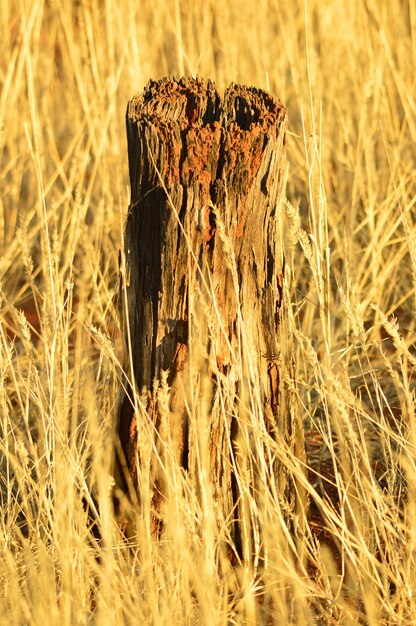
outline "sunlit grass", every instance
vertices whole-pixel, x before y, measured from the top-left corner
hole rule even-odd
[[[415,5],[412,0],[333,2],[215,2],[106,0],[8,0],[0,3],[0,433],[0,620],[8,624],[289,624],[415,624],[416,499],[414,353],[416,298],[415,200],[416,196]],[[121,382],[121,346],[118,311],[119,275],[118,259],[129,196],[124,114],[128,99],[151,79],[170,74],[199,74],[213,79],[221,91],[232,81],[266,88],[289,108],[289,131],[286,144],[289,172],[285,209],[286,287],[296,373],[285,380],[304,421],[308,470],[281,445],[268,444],[273,454],[295,474],[310,503],[292,522],[292,534],[287,532],[279,498],[271,488],[251,498],[251,433],[257,434],[256,402],[245,401],[256,389],[247,388],[239,416],[248,437],[239,443],[248,468],[240,489],[245,496],[244,514],[256,532],[252,560],[240,563],[230,552],[230,519],[218,520],[209,484],[206,439],[210,394],[207,381],[196,376],[189,411],[192,435],[198,457],[199,484],[194,484],[178,466],[168,423],[162,424],[160,452],[167,489],[163,508],[164,532],[159,540],[151,531],[151,466],[141,465],[143,504],[135,511],[135,529],[129,547],[120,535],[112,509],[115,413]],[[152,456],[153,434],[138,397],[143,460]],[[195,371],[204,369],[197,340],[191,350]],[[169,389],[160,381],[160,407],[167,406]],[[97,542],[89,528],[94,518],[100,527],[101,541]],[[210,313],[209,301],[201,297],[201,321]]]

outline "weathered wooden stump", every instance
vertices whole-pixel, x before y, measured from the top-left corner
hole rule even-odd
[[[284,264],[281,236],[281,207],[287,172],[284,145],[287,120],[285,107],[263,91],[232,84],[221,99],[212,82],[198,79],[164,80],[148,84],[143,94],[137,95],[128,103],[127,127],[131,198],[125,233],[126,287],[128,308],[124,311],[126,346],[131,345],[131,358],[126,357],[126,371],[132,361],[136,391],[144,398],[157,432],[159,427],[157,399],[153,389],[163,370],[169,370],[172,412],[175,426],[178,463],[189,473],[196,472],[195,457],[189,433],[186,405],[190,333],[205,323],[206,376],[210,376],[211,393],[209,441],[212,489],[224,517],[234,515],[238,498],[237,461],[234,447],[240,431],[239,406],[261,406],[261,429],[275,441],[279,438],[294,447],[294,418],[286,403],[282,372],[292,363],[283,294]],[[137,465],[140,461],[140,445],[131,387],[126,383],[128,392],[123,395],[119,415],[119,437],[132,483],[137,487]],[[295,494],[290,492],[290,478],[281,463],[267,459],[273,467],[282,500],[286,501],[288,511],[293,511]],[[164,497],[155,470],[155,492]],[[239,524],[235,524],[235,541],[241,543]]]

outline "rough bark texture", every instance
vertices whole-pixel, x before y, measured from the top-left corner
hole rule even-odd
[[[181,389],[187,376],[188,338],[196,309],[190,310],[195,294],[199,294],[209,308],[205,343],[208,361],[216,364],[211,379],[210,444],[211,470],[213,490],[224,516],[229,515],[238,498],[230,442],[238,441],[238,404],[242,402],[242,378],[252,381],[260,391],[263,419],[268,433],[275,439],[281,436],[287,443],[293,440],[293,417],[285,405],[281,369],[292,356],[284,354],[287,330],[283,294],[284,261],[279,223],[287,170],[284,147],[287,120],[285,108],[263,91],[232,84],[221,99],[212,83],[196,79],[165,79],[149,83],[143,94],[135,96],[128,104],[127,127],[131,198],[125,233],[129,330],[135,382],[138,391],[147,390],[147,409],[157,429],[159,425],[152,389],[162,370],[168,370],[172,405],[184,402],[174,388],[181,376]],[[133,483],[137,484],[137,417],[126,393],[120,405],[119,436]],[[188,432],[186,411],[175,408],[178,460],[186,471],[192,472],[195,458]],[[289,484],[283,467],[275,466],[282,498],[290,502]],[[226,379],[228,394],[220,393]],[[243,361],[250,352],[250,363]]]

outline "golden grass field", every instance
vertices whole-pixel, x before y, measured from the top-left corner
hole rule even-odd
[[[16,625],[225,624],[395,624],[416,625],[416,429],[415,410],[416,214],[416,0],[257,1],[115,0],[1,0],[0,5],[0,441],[0,624]],[[118,256],[129,199],[125,114],[128,99],[152,78],[197,74],[214,80],[221,91],[232,81],[264,88],[288,106],[289,128],[286,145],[289,164],[285,231],[287,296],[294,347],[295,375],[289,383],[303,417],[309,471],[290,455],[284,460],[303,486],[308,502],[293,538],[286,533],[281,512],[265,489],[263,507],[247,511],[262,533],[267,559],[231,566],[221,547],[227,527],[217,523],[211,493],[197,497],[174,462],[167,470],[173,487],[164,511],[165,531],[158,540],[138,512],[136,542],[128,546],[121,536],[112,510],[114,427],[120,375],[120,322],[115,300],[118,289]],[[83,502],[88,502],[99,523],[102,539],[98,544],[90,533]],[[194,408],[202,420],[208,409],[202,405]]]

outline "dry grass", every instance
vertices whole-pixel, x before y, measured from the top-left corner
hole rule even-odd
[[[263,624],[414,624],[416,620],[416,519],[415,390],[416,231],[415,220],[416,176],[416,5],[414,0],[365,1],[219,2],[104,0],[3,0],[0,4],[0,278],[0,414],[1,418],[0,621],[6,624]],[[250,471],[240,489],[247,494],[246,516],[259,532],[267,559],[231,568],[222,548],[229,526],[215,520],[213,497],[208,489],[198,494],[178,468],[166,436],[164,466],[170,488],[164,511],[166,530],[161,542],[149,533],[148,510],[139,512],[137,543],[129,550],[120,538],[111,509],[112,442],[119,373],[118,317],[114,301],[118,278],[117,258],[128,200],[124,114],[128,98],[151,78],[173,73],[211,76],[221,90],[231,81],[265,87],[287,104],[291,121],[286,150],[290,164],[287,211],[287,280],[291,324],[295,339],[296,378],[291,383],[304,419],[310,469],[305,479],[297,460],[275,449],[303,482],[310,499],[310,515],[294,544],[286,535],[278,500],[265,488],[261,508],[250,501]],[[206,469],[206,411],[203,382],[190,411],[202,478]],[[103,543],[92,540],[82,500],[88,503],[99,520]],[[249,432],[258,422],[255,409],[242,408],[241,418]],[[144,423],[142,441],[150,437]]]

